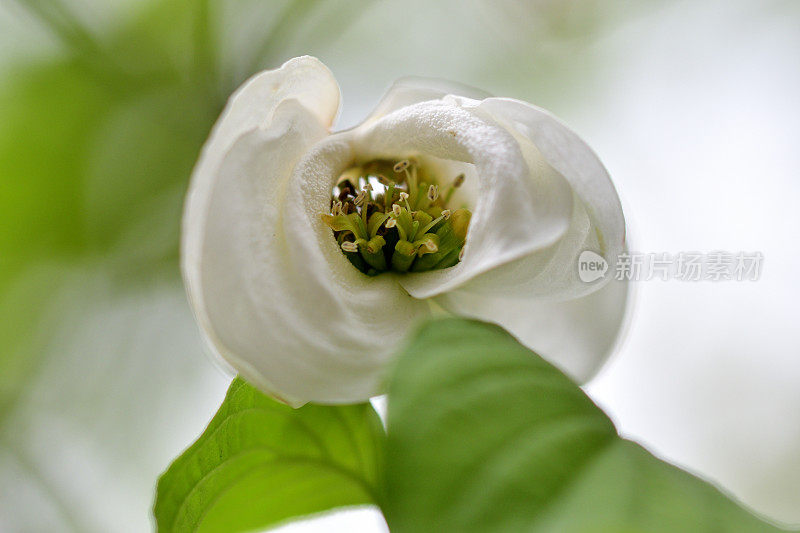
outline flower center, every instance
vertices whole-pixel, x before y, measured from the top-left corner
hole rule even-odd
[[[464,174],[457,175],[442,190],[436,177],[431,175],[413,159],[397,161],[375,160],[348,168],[341,176],[332,193],[331,211],[321,215],[323,222],[330,227],[342,251],[355,267],[369,276],[391,271],[402,273],[427,271],[450,267],[460,262],[472,212],[464,208],[451,210],[448,206],[454,192],[464,182]]]

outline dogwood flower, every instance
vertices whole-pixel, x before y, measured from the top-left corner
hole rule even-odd
[[[251,78],[230,99],[203,150],[192,177],[183,220],[182,268],[191,305],[209,345],[249,382],[291,405],[360,402],[380,393],[386,366],[401,340],[422,317],[441,310],[498,323],[577,380],[584,381],[596,371],[615,341],[626,306],[627,285],[604,278],[588,284],[578,278],[578,256],[589,249],[611,262],[624,248],[625,226],[619,199],[604,167],[584,141],[546,111],[518,100],[492,97],[461,85],[415,78],[398,80],[364,122],[352,129],[330,133],[339,109],[340,90],[331,72],[316,58],[300,57]]]

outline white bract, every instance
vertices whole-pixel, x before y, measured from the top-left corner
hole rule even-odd
[[[417,78],[397,81],[367,120],[353,129],[331,133],[340,98],[338,84],[328,69],[314,57],[300,57],[251,78],[233,95],[204,148],[192,178],[183,221],[182,267],[191,303],[208,343],[249,382],[295,407],[306,402],[339,403],[362,401],[379,393],[390,356],[415,323],[436,309],[497,323],[580,382],[590,378],[611,350],[623,319],[628,286],[606,279],[584,284],[578,277],[578,256],[589,249],[612,261],[624,249],[625,226],[619,199],[603,165],[579,137],[546,111],[513,99],[488,97],[468,87]],[[344,217],[354,207],[331,202],[343,174],[375,160],[401,163],[384,184],[398,179],[398,192],[413,191],[405,166],[427,172],[430,185],[416,201],[432,205],[429,217],[402,195],[380,197],[383,240],[373,231],[358,241],[358,230],[332,232],[334,216]],[[433,270],[400,272],[392,268],[394,247],[387,232],[399,231],[405,210],[423,223],[442,213],[438,227],[451,222],[449,206],[467,208],[466,244]],[[385,252],[387,270],[353,266],[372,235]],[[419,229],[416,243],[405,243],[418,264],[445,244]],[[362,214],[374,192],[365,186],[351,202]]]

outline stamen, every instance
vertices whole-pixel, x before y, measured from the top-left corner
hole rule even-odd
[[[445,196],[444,201],[445,204],[449,202],[452,196],[456,189],[462,186],[465,180],[465,174],[461,172],[454,180],[448,190]]]
[[[393,169],[395,173],[399,173],[402,172],[408,168],[410,164],[410,161],[406,159],[407,160],[402,160],[398,162],[394,165]]]
[[[392,203],[395,191],[395,185],[392,181],[388,186],[385,193],[384,202],[384,210],[389,211]]]
[[[394,165],[393,169],[395,173],[399,173],[404,172],[406,176],[406,180],[411,198],[412,202],[414,202],[417,193],[416,189],[417,187],[416,178],[417,176],[416,167],[409,158],[398,162]],[[408,171],[410,167],[411,172]]]
[[[444,210],[439,217],[434,219],[425,226],[423,228],[421,232],[423,235],[429,231],[440,222],[443,220],[448,220],[451,214],[449,210]]]
[[[463,173],[456,177],[443,191],[436,177],[420,169],[418,161],[410,157],[401,161],[374,160],[354,166],[344,171],[332,191],[329,212],[321,215],[322,220],[332,231],[338,245],[351,263],[365,275],[373,276],[390,270],[400,273],[415,272],[445,268],[456,265],[462,255],[471,213],[467,209],[449,210],[447,202],[455,189],[462,185],[465,179]],[[390,179],[392,170],[396,174],[404,174],[403,179]]]
[[[412,212],[408,199],[409,199],[409,194],[403,191],[399,193],[399,198],[401,202],[405,201],[406,205],[406,209],[407,208],[409,212]]]
[[[438,198],[439,195],[438,186],[433,184],[428,187],[427,197],[430,202],[435,202]]]
[[[354,201],[354,204],[358,207],[360,207],[364,202],[366,198],[366,191],[363,190],[359,192]]]
[[[407,167],[405,171],[407,181],[412,201],[416,204],[416,195],[418,194],[417,187],[417,176],[416,167],[412,165],[410,173]],[[409,206],[409,211],[411,210]]]

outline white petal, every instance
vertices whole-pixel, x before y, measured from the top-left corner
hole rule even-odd
[[[625,246],[625,223],[619,198],[607,172],[593,151],[573,132],[548,112],[526,103],[508,99],[490,98],[476,106],[477,111],[487,113],[514,134],[523,152],[534,149],[567,180],[575,195],[574,210],[569,230],[551,247],[499,267],[473,280],[461,290],[484,294],[505,294],[519,298],[542,297],[561,299],[585,295],[597,289],[597,285],[582,283],[577,275],[577,261],[581,252],[588,249],[604,255],[613,273],[617,258]]]
[[[455,82],[431,78],[417,77],[404,77],[395,81],[363,124],[370,124],[384,116],[400,108],[421,102],[440,99],[448,95],[454,95],[479,100],[488,98],[492,95],[479,89]]]
[[[404,107],[354,131],[354,147],[360,158],[398,158],[419,154],[424,156],[461,162],[471,165],[474,170],[466,176],[477,181],[477,196],[463,260],[452,268],[403,276],[398,279],[405,289],[415,298],[427,298],[450,290],[482,273],[551,245],[562,236],[569,226],[572,215],[572,194],[567,183],[533,150],[523,153],[514,137],[490,118],[482,117],[469,109],[477,101],[446,96],[444,99],[419,103]]]
[[[528,104],[511,100],[490,98],[474,106],[476,112],[490,115],[513,134],[524,154],[533,149],[566,179],[574,195],[572,217],[567,231],[550,246],[486,272],[440,298],[442,306],[454,312],[498,323],[513,333],[524,343],[580,381],[586,380],[598,369],[613,347],[626,314],[628,288],[625,282],[610,281],[611,276],[593,283],[583,283],[578,276],[578,258],[585,249],[601,253],[610,263],[608,272],[614,273],[616,259],[625,247],[625,226],[619,199],[607,173],[597,157],[579,137],[548,113]]]
[[[278,69],[263,72],[255,75],[243,84],[229,99],[225,109],[215,125],[204,147],[193,173],[184,211],[182,243],[182,260],[192,266],[200,260],[192,255],[198,252],[202,244],[203,232],[188,230],[202,227],[209,197],[208,191],[216,177],[217,168],[232,144],[243,134],[259,128],[266,130],[270,125],[273,113],[285,100],[295,100],[303,106],[302,117],[319,127],[317,137],[321,138],[331,126],[338,111],[340,96],[338,85],[331,72],[316,58],[304,56],[289,60]],[[305,146],[292,147],[296,152],[296,159],[305,150]],[[187,278],[187,285],[195,281]]]
[[[573,211],[569,229],[553,244],[526,256],[500,266],[474,278],[465,284],[456,288],[454,292],[467,293],[489,297],[503,296],[514,299],[535,299],[555,301],[580,297],[595,291],[602,287],[606,280],[599,280],[593,283],[583,283],[577,275],[578,258],[583,251],[588,250],[599,252],[602,248],[595,225],[589,216],[584,204],[577,194],[573,193]]]
[[[337,82],[328,68],[316,58],[309,56],[291,58],[278,69],[262,72],[251,77],[231,96],[227,105],[216,125],[210,139],[205,148],[205,152],[224,150],[228,146],[241,134],[257,126],[266,127],[269,123],[272,115],[281,102],[290,99],[296,100],[318,120],[321,125],[328,129],[332,126],[338,112],[340,100],[340,93]]]
[[[629,283],[612,280],[600,289],[586,296],[564,301],[525,300],[507,297],[490,297],[462,292],[448,293],[437,298],[438,303],[451,312],[496,323],[507,329],[524,344],[561,369],[579,383],[589,380],[613,351],[626,321]]]
[[[351,155],[347,142],[323,142],[338,106],[338,87],[324,66],[308,57],[288,63],[278,70],[257,76],[234,96],[204,151],[192,180],[184,219],[183,270],[193,308],[213,348],[251,383],[295,406],[309,401],[330,402],[360,402],[379,392],[384,362],[412,320],[427,309],[427,304],[413,300],[401,290],[391,276],[366,277],[353,268],[338,249],[327,227],[318,218],[327,207],[335,174]]]

